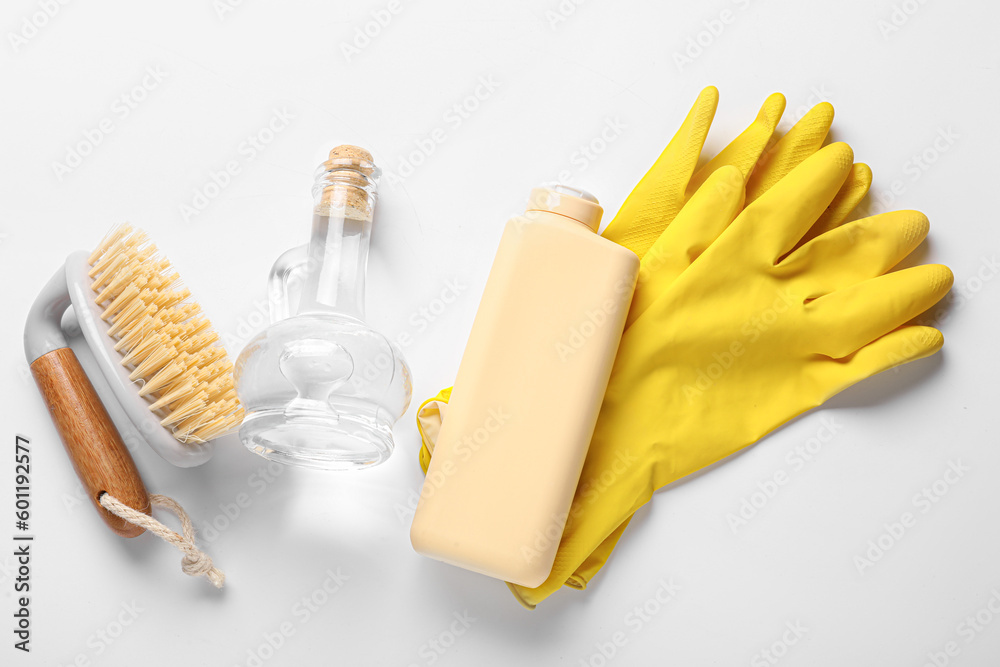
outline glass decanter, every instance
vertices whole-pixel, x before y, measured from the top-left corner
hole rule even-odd
[[[325,469],[353,469],[375,465],[387,459],[393,450],[392,426],[407,409],[411,396],[411,373],[398,348],[364,322],[365,276],[379,171],[367,150],[339,145],[319,168],[313,188],[314,206],[310,244],[285,252],[276,262],[269,277],[270,326],[252,339],[240,354],[235,365],[236,388],[246,412],[239,434],[246,447],[267,459],[293,465]]]

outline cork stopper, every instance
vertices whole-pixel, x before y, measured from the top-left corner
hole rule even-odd
[[[330,168],[345,164],[352,164],[357,165],[359,171],[367,175],[372,175],[374,168],[374,163],[373,158],[370,152],[360,147],[351,145],[339,145],[331,150],[329,154],[329,158],[326,164],[331,166]]]
[[[370,152],[360,147],[351,145],[340,145],[330,150],[329,159],[322,164],[324,184],[322,196],[316,208],[316,212],[322,215],[342,215],[347,218],[366,221],[372,221],[373,205],[371,196],[377,176],[377,170]]]

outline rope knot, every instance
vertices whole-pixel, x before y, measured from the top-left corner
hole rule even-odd
[[[211,557],[199,550],[195,550],[195,553],[187,553],[182,559],[182,571],[190,576],[204,576],[218,588],[222,588],[225,580],[225,576],[223,572],[214,566]]]
[[[154,494],[149,497],[152,505],[166,509],[176,515],[181,521],[183,535],[178,534],[150,516],[127,505],[105,492],[100,497],[100,503],[105,509],[126,521],[146,529],[172,544],[185,554],[181,561],[182,571],[190,576],[204,576],[218,588],[222,588],[225,580],[225,574],[213,565],[212,559],[196,547],[195,540],[194,526],[185,510],[173,499],[163,495]]]
[[[187,575],[194,576],[207,575],[210,571],[214,569],[212,559],[201,551],[196,555],[186,554],[182,559],[182,569]]]

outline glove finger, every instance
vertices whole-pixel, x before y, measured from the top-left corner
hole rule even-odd
[[[814,299],[886,273],[914,250],[926,236],[930,226],[925,215],[916,211],[896,211],[851,222],[823,234],[795,250],[778,265],[779,271],[784,271],[791,275],[799,275],[806,288],[806,298]]]
[[[723,166],[711,175],[705,183],[688,201],[670,226],[666,228],[642,258],[639,275],[626,323],[626,328],[667,290],[676,278],[716,240],[741,211],[743,202],[743,176],[735,166]]]
[[[437,395],[428,399],[421,404],[417,411],[416,420],[422,443],[419,453],[419,461],[425,475],[426,474],[450,398],[452,387],[440,391]]]
[[[634,188],[616,215],[603,232],[603,236],[633,251],[641,258],[666,226],[672,222],[685,201],[687,188],[698,161],[718,104],[718,90],[711,86],[702,90],[681,127],[653,165]]]
[[[824,401],[843,390],[863,380],[894,367],[930,356],[940,350],[944,341],[942,333],[933,327],[912,325],[902,327],[887,334],[862,347],[846,358],[828,361],[828,367],[836,383]]]
[[[843,185],[832,203],[805,235],[796,247],[803,245],[816,237],[842,225],[869,192],[872,182],[872,171],[865,163],[855,163]]]
[[[803,161],[822,147],[833,121],[834,109],[829,103],[823,102],[815,106],[806,114],[770,149],[763,153],[747,183],[747,202],[751,203],[761,196]]]
[[[740,254],[750,253],[751,260],[772,264],[789,251],[818,219],[833,200],[843,184],[853,164],[853,151],[845,143],[835,143],[821,149],[803,162],[755,202],[747,207],[727,230],[720,242],[735,243],[740,246]]]
[[[585,589],[593,577],[605,565],[623,533],[634,515],[630,515],[601,543],[565,581],[563,585],[580,590]],[[533,609],[546,597],[558,589],[543,588],[539,589],[528,589],[508,583],[508,587],[522,605],[529,609]]]
[[[735,139],[717,155],[695,173],[687,186],[686,196],[690,196],[707,180],[710,175],[723,166],[732,165],[739,169],[745,182],[770,142],[785,107],[785,97],[779,93],[774,93],[766,99],[753,122]]]
[[[608,540],[636,510],[651,499],[652,490],[643,464],[646,460],[634,452],[635,443],[628,440],[614,442],[601,438],[599,425],[584,464],[551,572],[544,583],[534,588],[507,584],[522,604],[532,607],[565,585],[598,548]],[[618,433],[618,425],[607,424],[605,430],[611,429]]]
[[[606,563],[633,516],[627,518],[595,549],[567,580],[565,585],[581,590],[586,588],[589,582]]]
[[[900,326],[928,309],[947,294],[953,282],[952,272],[944,265],[930,264],[913,267],[874,278],[821,297],[807,304],[807,311],[819,341],[817,352],[836,359],[843,358]]]

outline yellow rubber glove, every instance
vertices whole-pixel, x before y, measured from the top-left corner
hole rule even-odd
[[[899,211],[851,222],[799,243],[821,220],[852,169],[852,151],[844,144],[832,144],[806,160],[728,224],[729,212],[738,207],[740,174],[730,167],[714,173],[688,204],[702,209],[702,215],[679,215],[645,255],[662,259],[655,276],[659,296],[633,305],[632,324],[625,332],[551,576],[541,587],[531,589],[510,585],[521,602],[531,608],[580,572],[597,545],[622,532],[624,523],[660,488],[752,444],[777,427],[856,382],[897,365],[928,356],[939,349],[944,341],[937,329],[905,324],[945,296],[953,281],[948,267],[927,265],[886,273],[923,241],[928,229],[927,218],[915,211]]]
[[[711,174],[725,166],[737,167],[746,182],[747,202],[753,201],[803,160],[822,146],[833,120],[833,107],[828,103],[820,103],[803,116],[777,143],[771,146],[776,128],[785,108],[785,97],[776,92],[766,99],[753,122],[725,148],[700,169],[696,169],[718,105],[718,90],[711,85],[702,90],[682,125],[652,166],[635,187],[602,235],[630,249],[642,258],[659,235],[676,217],[690,197]],[[423,403],[417,411],[418,428],[423,438],[419,456],[422,469],[426,472],[451,390],[447,388]],[[839,224],[866,194],[871,183],[871,172],[865,164],[855,166],[829,215],[831,227]],[[650,268],[644,268],[643,273],[648,275]]]
[[[675,219],[695,190],[713,173],[725,166],[735,167],[743,178],[749,177],[746,200],[753,201],[804,159],[820,148],[832,124],[833,110],[827,102],[817,105],[774,145],[769,146],[785,105],[784,97],[776,92],[766,100],[756,118],[732,143],[700,169],[695,170],[718,103],[718,91],[710,86],[702,91],[680,129],[630,195],[604,233],[606,237],[627,246],[642,257],[664,229]],[[871,183],[871,171],[864,165],[855,165],[838,196],[816,228],[828,229],[840,224],[866,194]],[[421,437],[420,464],[426,472],[451,391],[449,387],[422,404],[416,414]],[[606,561],[625,527],[624,522],[619,530],[602,543],[565,583],[580,589]],[[643,301],[644,285],[662,261],[659,257],[644,258],[635,298]],[[700,207],[690,206],[686,215],[698,218],[706,214],[700,209],[715,206],[714,199],[702,198]]]

